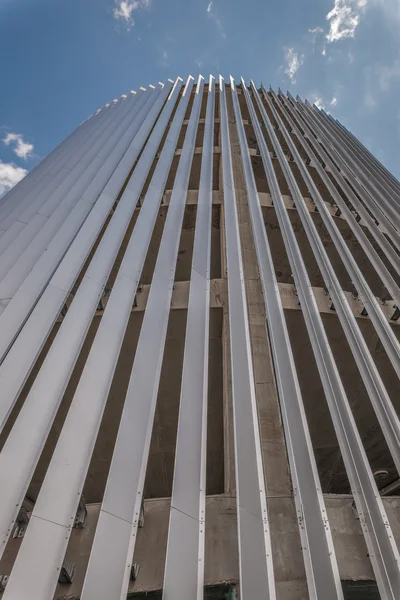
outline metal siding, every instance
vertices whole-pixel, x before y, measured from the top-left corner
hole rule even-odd
[[[207,99],[207,105],[195,235],[192,262],[181,391],[169,530],[163,591],[163,600],[184,600],[191,598],[199,600],[203,599],[204,569],[205,510],[207,423],[209,339],[210,281],[213,146],[214,141],[215,79],[210,77]]]
[[[354,175],[351,166],[351,162],[342,148],[336,144],[332,145],[329,134],[322,123],[317,120],[315,116],[306,105],[297,102],[296,107],[308,121],[310,128],[315,129],[319,128],[318,136],[324,143],[325,150],[334,157],[335,162],[337,162],[341,170],[352,184],[355,190],[364,204],[369,210],[378,223],[382,226],[384,231],[389,237],[395,247],[400,251],[400,240],[398,232],[396,228],[387,215],[383,206],[376,204],[373,198],[358,179]]]
[[[163,132],[164,127],[172,108],[171,104],[165,109],[165,115],[150,137],[148,151],[144,150],[136,175],[137,189],[136,195],[125,191],[102,240],[93,258],[48,355],[0,455],[0,469],[8,483],[5,494],[0,497],[0,530],[3,536],[7,536],[8,524],[16,513],[28,485],[77,358],[127,227]],[[34,327],[39,325],[38,333],[48,333],[66,297],[66,292],[73,283],[75,276],[65,263],[71,258],[76,266],[77,253],[72,251],[72,257],[67,256],[50,283],[28,323]],[[10,400],[1,406],[0,417],[0,429],[3,427],[17,397],[17,391],[22,384],[16,379],[10,358],[21,361],[21,351],[12,351],[4,363],[4,374],[7,379],[3,382]],[[24,348],[24,358],[27,353],[26,349],[31,343],[35,357],[40,350],[37,345],[44,337],[37,338],[36,347],[32,329],[28,329],[28,337],[22,331],[20,348]],[[82,253],[82,244],[95,239],[87,229],[82,237],[76,240],[77,250]],[[19,442],[20,434],[32,420],[36,425],[25,438],[22,446]],[[95,232],[99,230],[107,214],[104,210],[101,222],[94,220]],[[169,90],[168,85],[160,98],[160,107]],[[154,115],[142,135],[143,142],[147,129],[153,124]],[[113,199],[107,197],[107,211],[111,208]],[[42,315],[47,319],[48,326],[44,327]],[[85,257],[88,250],[83,247]],[[32,357],[28,364],[33,365]]]
[[[0,230],[3,226],[4,219],[18,206],[21,201],[27,202],[27,196],[33,193],[39,186],[43,188],[43,179],[49,171],[54,168],[56,161],[63,163],[70,147],[75,144],[78,139],[84,139],[87,134],[93,129],[97,128],[98,123],[93,120],[91,124],[87,123],[78,128],[58,147],[52,152],[31,171],[26,175],[24,179],[20,182],[1,199],[0,212]],[[52,179],[48,175],[46,181]]]
[[[87,165],[84,161],[78,162],[79,170],[77,178],[73,169],[53,194],[54,211],[47,215],[39,209],[39,214],[45,214],[48,219],[36,237],[16,260],[13,266],[4,278],[0,282],[0,298],[11,298],[32,268],[57,234],[57,250],[64,248],[59,238],[68,228],[69,220],[73,214],[80,214],[80,209],[83,205],[83,216],[87,215],[112,172],[113,166],[101,156],[102,149],[109,154],[117,143],[126,146],[130,143],[125,136],[120,136],[119,128],[121,116],[118,110],[114,108],[114,117],[110,126],[99,139],[94,142],[92,147],[86,152],[89,157]],[[92,181],[96,181],[96,188],[90,198],[83,193]],[[71,232],[74,237],[79,229],[81,218],[77,223],[73,223]],[[135,103],[132,110],[135,117]],[[20,220],[24,221],[22,214]],[[130,119],[129,113],[126,120]],[[31,208],[36,211],[36,206]],[[69,234],[66,239],[70,240]]]
[[[349,226],[374,267],[386,288],[395,300],[400,303],[400,289],[365,233],[363,228],[357,220],[357,214],[362,218],[364,226],[366,226],[394,268],[400,272],[400,257],[356,195],[320,145],[315,146],[316,141],[306,123],[302,122],[301,126],[308,139],[302,136],[292,107],[289,102],[280,95],[283,105],[287,112],[283,113],[299,142],[312,161],[314,166],[334,201],[345,218]],[[331,175],[337,184],[345,193],[347,198],[351,203],[352,208],[348,206],[333,184],[326,171],[320,163],[314,149],[328,168]],[[279,106],[278,99],[273,91],[270,92]]]
[[[370,163],[364,159],[361,153],[353,148],[351,144],[349,144],[346,138],[342,133],[341,129],[337,127],[331,118],[323,111],[319,111],[320,116],[323,117],[329,128],[334,134],[336,139],[345,147],[350,154],[352,158],[363,173],[367,173],[373,180],[374,186],[377,186],[381,193],[384,194],[387,200],[395,211],[398,210],[398,198],[395,190],[393,190],[388,182],[383,178],[380,175]]]
[[[267,316],[268,329],[271,341],[278,389],[285,432],[300,534],[306,571],[309,595],[311,599],[324,598],[333,600],[343,598],[342,594],[339,573],[316,465],[295,365],[275,274],[273,261],[265,228],[249,154],[235,86],[232,80],[232,90],[236,121],[238,129],[253,231]],[[257,128],[256,118],[246,87],[241,85],[250,109],[253,126]]]
[[[101,600],[107,600],[111,597],[125,599],[127,592],[131,567],[136,538],[149,450],[161,371],[181,229],[202,98],[203,78],[199,76],[193,105],[174,183],[166,220],[154,270],[150,292],[142,325],[110,468],[92,550],[81,598],[89,600],[95,597]],[[175,149],[177,137],[170,130],[166,141]],[[190,96],[193,83],[188,79],[182,100]],[[115,561],[114,552],[121,558],[121,562]],[[115,528],[115,521],[119,521],[119,525]]]
[[[362,186],[354,177],[348,166],[338,152],[331,148],[325,135],[316,122],[306,118],[305,113],[301,113],[302,122],[307,132],[307,138],[312,147],[323,156],[328,158],[328,160],[326,164],[330,166],[330,170],[334,179],[345,192],[353,207],[362,218],[395,269],[399,270],[399,258],[395,249],[400,250],[400,241],[397,232],[385,215],[381,211],[379,214],[379,220],[374,217],[369,207],[368,195]],[[318,142],[312,134],[311,130],[318,135]],[[346,179],[350,182],[355,191],[346,183]],[[394,249],[392,245],[385,235],[389,237],[395,247]],[[298,112],[301,105],[295,104]],[[293,106],[291,111],[293,115]],[[322,147],[322,141],[325,145]],[[333,158],[329,158],[328,154]]]
[[[28,193],[22,193],[21,202],[15,196],[1,214],[1,227],[5,229],[29,206],[34,206],[41,201],[42,198],[47,199],[57,188],[66,176],[71,172],[67,165],[68,159],[76,153],[79,153],[80,146],[90,147],[92,140],[97,138],[102,131],[104,125],[114,118],[114,111],[111,109],[103,112],[103,116],[95,126],[88,127],[81,130],[79,135],[71,139],[70,144],[64,148],[62,154],[51,163],[43,166],[45,172],[40,178],[34,186],[30,186]],[[84,165],[78,168],[78,170],[83,169]]]
[[[305,321],[341,451],[373,567],[377,582],[382,594],[385,598],[395,600],[400,594],[400,559],[392,531],[375,483],[334,358],[311,287],[306,268],[286,209],[284,205],[267,147],[259,126],[257,137],[264,166],[272,193],[273,201],[291,266]],[[292,173],[287,164],[287,160],[278,142],[271,123],[257,91],[253,84],[253,93],[269,136],[273,144],[282,169],[290,181]],[[294,181],[292,187],[300,207],[303,200],[299,196],[297,185]]]
[[[47,250],[36,263],[34,267],[22,284],[0,318],[0,326],[2,333],[0,340],[0,356],[4,357],[13,341],[38,300],[53,274],[57,281],[60,274],[60,270],[54,271],[59,267],[63,273],[65,269],[71,278],[57,284],[65,287],[67,293],[76,280],[89,252],[97,237],[130,171],[135,160],[139,154],[165,98],[161,92],[160,97],[156,96],[149,98],[150,102],[145,104],[137,114],[131,126],[110,155],[109,159],[113,172],[100,194],[96,182],[94,190],[90,184],[83,195],[84,206],[92,207],[90,216],[86,219],[81,228],[77,228],[75,239],[68,248],[62,248],[59,237],[52,240]],[[71,213],[64,225],[75,216]],[[126,148],[126,135],[131,144]],[[97,229],[93,230],[93,220],[97,225]],[[6,369],[0,366],[0,374]],[[55,283],[51,278],[50,283]]]
[[[127,324],[154,224],[175,148],[172,137],[178,137],[189,95],[182,97],[170,131],[170,142],[165,145],[150,185],[111,294],[81,377],[32,515],[31,520],[39,523],[37,527],[28,529],[4,595],[5,599],[28,593],[29,577],[21,578],[18,573],[32,567],[37,572],[38,565],[30,560],[30,545],[40,544],[41,534],[40,523],[51,523],[48,542],[37,559],[41,564],[41,577],[33,596],[30,590],[32,600],[51,596],[56,586],[58,574],[55,565],[61,566],[89,464]],[[179,94],[178,79],[167,102],[172,110]],[[87,410],[87,397],[91,398],[91,411]]]
[[[326,288],[330,295],[372,404],[384,434],[397,469],[400,473],[400,423],[371,354],[348,301],[342,290],[330,260],[294,179],[285,163],[284,168],[299,215],[323,277]],[[391,329],[381,308],[372,293],[326,205],[322,199],[308,171],[274,107],[265,94],[263,95],[270,109],[306,184],[313,200],[338,252],[352,279],[353,283],[366,307],[371,320],[385,348],[389,345],[389,349],[397,357],[400,353],[400,349],[397,339]],[[389,334],[389,342],[385,343],[387,330]]]
[[[235,184],[245,189],[267,319],[266,331],[269,338],[293,486],[293,495],[310,600],[343,600],[340,577],[286,321],[242,117],[241,101],[248,110],[258,147],[308,333],[371,562],[382,599],[395,600],[400,597],[400,557],[329,342],[274,169],[279,164],[312,251],[371,402],[397,469],[400,473],[400,421],[382,379],[285,155],[288,151],[368,315],[392,366],[400,378],[400,345],[383,311],[311,175],[314,168],[395,304],[400,305],[400,289],[393,271],[400,272],[399,201],[400,184],[345,127],[323,112],[298,99],[251,85],[210,81],[207,91],[200,75],[196,87],[191,75],[184,86],[181,78],[117,100],[91,116],[0,201],[0,433],[6,439],[0,453],[0,559],[6,546],[112,270],[112,287],[3,596],[4,600],[52,598],[69,539],[135,298],[156,223],[175,155],[180,154],[142,325],[83,588],[81,600],[125,600],[128,589],[161,374],[181,233],[191,175],[202,101],[206,106],[189,294],[163,595],[164,600],[202,600],[204,587],[206,512],[206,471],[213,177],[215,173],[214,124],[220,122],[220,187],[223,194],[227,283],[227,315],[229,320],[230,368],[236,488],[240,592],[242,600],[277,598],[260,433],[243,259],[241,231]],[[66,301],[69,307],[37,373],[37,360]],[[141,208],[118,268],[115,262],[138,204]],[[9,418],[31,373],[36,375],[18,413]],[[274,120],[285,143],[285,152],[274,129]],[[185,131],[182,150],[176,153],[178,138]],[[186,130],[181,129],[192,98]],[[299,145],[312,162],[303,162]],[[273,163],[265,138],[273,144]],[[74,288],[84,266],[86,271]]]
[[[276,595],[265,486],[262,462],[260,437],[257,411],[247,306],[233,172],[224,80],[221,76],[219,81],[220,95],[221,142],[222,160],[222,175],[224,199],[228,288],[233,411],[238,524],[240,583],[240,591],[242,600],[250,600],[258,596],[262,589],[265,599],[274,600]]]

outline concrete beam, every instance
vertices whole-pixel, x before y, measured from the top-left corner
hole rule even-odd
[[[203,150],[203,148],[201,147],[196,147],[194,153],[195,154],[202,154]],[[215,154],[220,154],[221,152],[221,148],[219,147],[214,147],[213,152]],[[182,152],[182,150],[183,149],[179,148],[175,150],[175,156],[180,156]]]
[[[187,309],[188,305],[189,291],[190,281],[179,281],[175,283],[172,296],[171,309]],[[211,285],[210,308],[226,308],[226,278],[220,279],[213,279]],[[283,308],[289,310],[301,310],[294,285],[286,283],[278,283],[279,287]],[[327,314],[336,314],[330,298],[326,293],[324,289],[320,287],[313,287],[313,291],[320,312]],[[132,312],[142,312],[145,310],[150,288],[150,284],[146,284],[141,287],[136,296],[136,305],[132,307]],[[352,292],[344,292],[356,317],[362,320],[369,320],[368,315],[362,315],[363,305],[359,299],[353,297]],[[391,300],[382,304],[382,308],[391,324],[395,326],[400,325],[400,319],[396,321],[391,320],[395,310],[394,302]],[[248,284],[250,292],[254,293],[254,287],[257,285],[254,277],[250,277]],[[102,316],[104,310],[98,310],[95,314],[96,318]],[[107,297],[104,297],[102,301],[104,309],[107,303]],[[72,296],[67,303],[67,308],[72,300]],[[60,315],[58,322],[62,321],[63,317]],[[256,263],[254,263],[253,271],[256,267]]]
[[[301,310],[301,306],[300,306],[294,285],[283,283],[279,283],[280,294],[282,299],[283,307],[285,309]],[[334,307],[330,298],[326,293],[324,289],[319,287],[313,287],[313,292],[317,302],[318,308],[321,313],[334,314]],[[354,315],[358,318],[364,320],[369,320],[368,315],[362,313],[363,309],[363,305],[361,301],[353,296],[351,292],[345,292],[344,293],[348,299]],[[400,321],[395,321],[391,320],[395,310],[395,306],[393,301],[387,301],[381,306],[388,320],[394,325],[399,325]],[[379,298],[376,299],[380,302]]]
[[[263,207],[273,208],[272,198],[270,194],[266,192],[259,192],[260,205]],[[341,214],[337,216],[338,207],[327,202],[325,202],[330,212],[334,218],[342,221],[346,221],[345,217]],[[198,190],[188,190],[187,203],[189,205],[197,204],[198,196]],[[291,197],[287,195],[282,195],[286,208],[290,211],[297,211],[295,206]],[[223,203],[223,192],[218,190],[213,190],[213,204],[219,205]],[[316,212],[314,204],[309,198],[305,197],[304,199],[306,203],[308,210],[312,213]],[[171,190],[167,190],[163,197],[163,205],[168,206],[170,201],[171,194]],[[361,219],[360,224],[362,227],[366,227],[365,223]],[[139,206],[136,210],[140,210]]]
[[[205,124],[205,118],[200,118],[199,120],[199,124]],[[215,124],[219,124],[220,123],[220,119],[216,117],[215,119],[214,117],[214,122]],[[188,125],[189,121],[188,119],[187,119],[183,121],[183,125]]]

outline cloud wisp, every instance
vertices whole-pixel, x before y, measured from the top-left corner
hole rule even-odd
[[[361,13],[367,4],[368,0],[334,0],[334,8],[327,14],[326,18],[329,22],[330,28],[326,36],[329,43],[336,42],[345,38],[354,38],[355,32],[360,22]]]
[[[337,96],[333,96],[331,100],[332,101],[326,101],[321,94],[315,93],[310,95],[310,97],[313,101],[313,104],[320,110],[327,110],[327,111],[329,115],[329,107],[334,107],[338,104],[338,100]]]
[[[132,28],[134,24],[133,13],[138,10],[146,8],[150,5],[150,0],[115,0],[116,5],[113,10],[113,17],[118,20],[122,21],[122,22],[128,31]]]
[[[313,45],[314,44],[320,35],[324,33],[324,29],[321,27],[317,26],[317,27],[308,29],[308,33],[310,34]]]
[[[32,144],[25,142],[22,135],[10,132],[6,136],[2,141],[7,146],[11,145],[14,152],[18,157],[25,160],[32,155],[34,147]]]
[[[19,167],[13,163],[5,163],[0,160],[0,198],[20,181],[24,178],[27,173],[26,169]]]
[[[227,37],[225,30],[220,19],[214,3],[213,1],[210,1],[207,6],[206,10],[208,18],[209,18],[214,22],[218,29],[220,34],[223,39],[226,39]]]
[[[296,76],[297,72],[304,62],[304,55],[296,53],[293,48],[287,48],[285,52],[285,56],[286,64],[285,72],[288,76],[292,84],[296,84]]]
[[[167,51],[167,50],[164,49],[161,53],[161,58],[160,65],[164,67],[168,67],[170,66],[169,59],[169,55]]]

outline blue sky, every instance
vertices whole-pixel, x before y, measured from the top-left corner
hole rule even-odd
[[[83,120],[101,106],[124,93],[171,77],[213,73],[248,78],[290,91],[323,106],[347,126],[399,177],[400,107],[400,0],[189,0],[0,0],[0,70],[2,83],[0,101],[0,196],[41,160]]]

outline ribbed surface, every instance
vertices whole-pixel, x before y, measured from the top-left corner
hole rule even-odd
[[[327,419],[331,421],[382,600],[400,599],[399,553],[364,446],[365,438],[353,413],[357,398],[346,391],[310,276],[311,264],[331,302],[331,312],[341,329],[378,424],[384,450],[400,473],[400,423],[390,390],[360,325],[360,311],[369,322],[395,382],[400,377],[400,346],[393,328],[400,303],[400,184],[340,123],[307,102],[247,83],[190,77],[125,96],[93,114],[0,202],[0,431],[4,445],[0,453],[0,559],[4,552],[38,466],[47,472],[38,485],[33,511],[2,599],[45,600],[54,596],[77,510],[104,423],[121,361],[128,363],[126,381],[118,390],[121,409],[112,425],[115,436],[105,450],[104,482],[96,502],[103,502],[80,596],[84,600],[125,598],[128,590],[153,432],[165,369],[167,338],[177,284],[185,219],[190,219],[190,195],[196,193],[193,242],[189,258],[183,352],[167,378],[179,381],[173,454],[171,506],[163,592],[164,600],[202,600],[204,583],[208,433],[212,336],[210,326],[213,260],[227,283],[227,383],[224,392],[231,400],[241,599],[277,598],[264,449],[267,441],[257,396],[256,354],[252,332],[255,316],[249,298],[248,243],[243,236],[243,205],[249,212],[248,228],[257,259],[255,268],[262,290],[267,327],[282,420],[309,599],[331,600],[344,598],[302,391],[276,265],[282,260],[266,230],[264,208],[266,194],[277,224],[315,364],[313,376],[322,386]],[[143,321],[137,325],[133,350],[125,351],[132,315],[144,283],[148,285]],[[212,238],[216,189],[221,197],[221,249],[216,253]],[[56,442],[50,435],[55,422],[59,423]],[[298,243],[300,227],[307,247]],[[293,226],[292,210],[296,210],[297,228]],[[225,461],[230,450],[225,439]]]

